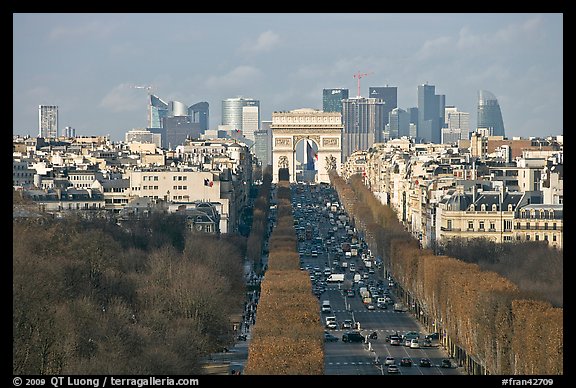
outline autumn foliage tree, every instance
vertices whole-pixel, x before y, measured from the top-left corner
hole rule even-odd
[[[321,324],[318,301],[312,293],[312,287],[308,273],[299,269],[299,256],[297,252],[297,241],[293,221],[290,199],[291,195],[288,181],[280,180],[277,188],[278,222],[270,237],[269,245],[270,249],[268,267],[261,285],[261,291],[258,307],[258,318],[252,332],[248,358],[244,372],[251,375],[320,375],[324,373],[324,353],[323,328]]]

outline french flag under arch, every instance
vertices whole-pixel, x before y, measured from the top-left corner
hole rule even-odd
[[[315,163],[318,159],[318,155],[314,150],[309,140],[306,140],[307,150],[307,170],[315,170]]]

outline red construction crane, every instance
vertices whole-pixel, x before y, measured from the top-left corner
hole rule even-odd
[[[368,75],[373,74],[372,72],[370,73],[361,73],[358,71],[357,73],[353,75],[353,77],[358,79],[357,82],[357,96],[360,97],[360,79]]]

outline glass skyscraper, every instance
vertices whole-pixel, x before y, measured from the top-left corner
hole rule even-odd
[[[445,97],[444,95],[435,95],[435,85],[422,84],[418,86],[418,113],[417,140],[420,142],[429,142],[438,144],[441,143],[441,129],[444,123]]]
[[[349,98],[349,90],[341,88],[332,88],[328,89],[323,89],[323,112],[337,112],[342,113],[342,100]]]
[[[236,98],[229,98],[222,101],[222,125],[230,125],[234,129],[243,130],[243,108],[247,106],[258,107],[257,117],[258,116],[257,120],[258,124],[256,128],[260,128],[260,101],[255,99],[238,97]]]
[[[378,98],[383,100],[385,104],[384,107],[384,117],[385,121],[384,125],[389,124],[389,114],[393,109],[397,108],[397,87],[391,87],[387,85],[383,87],[369,87],[369,98]]]
[[[491,92],[484,90],[479,90],[478,95],[477,122],[477,128],[487,128],[490,134],[496,136],[505,136],[505,131],[500,106],[495,96]]]
[[[150,95],[150,99],[148,107],[148,128],[162,128],[162,119],[168,116],[168,104],[156,96],[151,94]]]

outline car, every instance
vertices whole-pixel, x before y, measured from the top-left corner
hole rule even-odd
[[[353,326],[353,322],[351,321],[353,320],[347,319],[343,321],[341,325],[341,329],[351,329]]]
[[[397,346],[401,345],[401,338],[398,336],[391,336],[390,339],[390,345]]]
[[[398,366],[394,364],[390,365],[389,365],[387,369],[387,373],[392,374],[398,374],[400,372]]]
[[[452,364],[450,360],[448,359],[442,359],[441,362],[440,367],[445,368],[452,368]]]
[[[391,356],[387,356],[385,360],[385,365],[395,365],[395,358]]]
[[[345,342],[365,342],[365,337],[360,334],[360,332],[354,331],[349,331],[351,332],[347,332],[342,335],[342,341]]]
[[[411,339],[407,338],[406,338],[402,340],[402,344],[407,347],[410,347],[411,341]]]
[[[421,358],[419,362],[419,366],[422,367],[431,367],[431,363],[430,359],[426,358]]]
[[[407,357],[403,357],[400,362],[400,366],[410,367],[412,366],[412,362],[411,358]]]
[[[425,339],[434,340],[438,340],[439,338],[439,333],[435,332],[436,333],[431,333],[426,335],[425,338]]]
[[[368,303],[365,305],[368,310],[375,310],[375,307],[373,303]]]
[[[355,295],[355,290],[353,289],[348,289],[346,292],[346,296],[349,297],[354,297]]]
[[[425,340],[421,341],[421,347],[432,347],[432,343],[430,339],[423,339]]]
[[[328,332],[324,332],[324,341],[327,342],[336,342],[340,339],[339,338],[332,334]]]
[[[417,339],[414,339],[410,340],[410,348],[415,349],[421,348],[420,347],[419,340]]]
[[[377,303],[377,308],[382,309],[386,309],[388,308],[386,304],[384,303],[379,303],[381,302]]]

